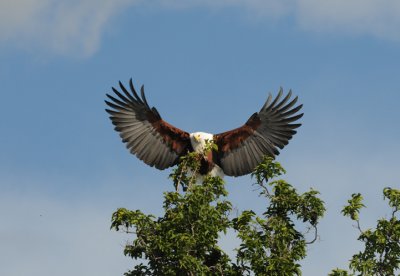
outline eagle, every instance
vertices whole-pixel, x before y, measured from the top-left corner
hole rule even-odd
[[[217,147],[203,157],[201,168],[199,173],[203,176],[209,174],[222,177],[225,175],[234,177],[241,176],[251,173],[258,164],[263,160],[264,156],[274,157],[280,153],[278,149],[283,149],[301,124],[295,122],[302,117],[304,113],[298,114],[302,104],[296,106],[298,97],[291,99],[292,94],[291,89],[284,98],[282,87],[275,98],[270,94],[259,112],[252,114],[245,124],[235,129],[217,134],[211,134],[203,132],[188,133],[164,121],[155,107],[150,107],[145,96],[143,84],[141,87],[139,96],[133,84],[132,79],[129,80],[129,90],[119,81],[120,90],[112,87],[114,95],[106,94],[109,99],[105,101],[109,108],[106,109],[115,128],[131,153],[148,165],[163,170],[179,163],[181,158],[189,152],[196,152],[204,154],[204,148],[208,140],[214,142]]]

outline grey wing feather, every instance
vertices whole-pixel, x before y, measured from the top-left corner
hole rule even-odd
[[[111,108],[106,110],[116,130],[131,153],[136,155],[140,159],[150,166],[154,166],[159,169],[165,169],[178,163],[179,157],[183,154],[190,143],[189,138],[189,134],[174,127],[164,122],[155,108],[150,109],[142,85],[140,98],[134,87],[131,79],[129,82],[130,93],[120,81],[119,84],[122,93],[113,87],[114,96],[106,94],[109,99],[104,102]],[[171,141],[175,143],[175,150],[171,145]]]
[[[291,89],[286,96],[282,99],[283,91],[281,87],[277,95],[273,100],[271,95],[268,96],[267,100],[259,112],[252,116],[245,125],[238,129],[215,135],[215,139],[219,145],[220,150],[218,163],[221,167],[226,175],[235,176],[239,176],[251,173],[254,169],[262,160],[265,155],[273,157],[279,154],[279,150],[284,148],[292,137],[296,133],[295,129],[302,125],[294,122],[301,118],[303,114],[296,114],[302,107],[302,105],[295,106],[298,96],[291,100],[292,93]]]

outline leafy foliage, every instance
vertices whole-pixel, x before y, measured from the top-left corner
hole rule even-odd
[[[164,215],[158,218],[143,214],[140,210],[132,211],[122,208],[113,213],[111,229],[135,234],[135,239],[125,247],[124,253],[132,258],[143,261],[124,275],[254,275],[286,275],[301,274],[299,261],[306,256],[307,242],[303,233],[296,229],[295,220],[306,223],[316,231],[316,227],[325,210],[323,203],[317,196],[318,192],[313,190],[300,194],[284,180],[274,180],[267,185],[267,181],[285,173],[281,165],[268,157],[257,167],[252,175],[261,189],[261,193],[267,200],[267,208],[260,218],[251,210],[245,210],[236,217],[231,219],[232,204],[226,199],[228,194],[221,178],[206,176],[202,184],[196,183],[196,177],[203,155],[196,153],[190,153],[183,157],[179,165],[170,176],[174,183],[175,191],[164,193]],[[229,229],[234,229],[241,242],[235,261],[230,260],[229,256],[218,247],[218,237]],[[210,141],[206,145],[204,155],[216,146]],[[315,231],[315,238],[310,243],[315,241],[318,235]],[[182,192],[178,191],[182,186]]]
[[[139,211],[129,211],[125,209],[119,209],[113,214],[112,227],[118,230],[123,226],[128,233],[133,226],[136,238],[132,244],[126,246],[124,254],[136,259],[144,258],[148,260],[148,265],[140,264],[133,270],[125,275],[191,275],[215,273],[227,269],[228,257],[217,245],[217,240],[220,232],[226,232],[229,225],[228,213],[231,209],[231,204],[227,201],[220,198],[227,195],[221,179],[208,177],[202,185],[191,186],[184,195],[177,192],[165,192],[164,208],[165,212],[164,216],[155,220],[153,216],[147,216]]]
[[[346,270],[342,270],[342,269],[337,268],[333,270],[332,271],[328,276],[348,276],[352,274],[349,274]]]
[[[351,199],[348,201],[349,205],[345,206],[342,212],[345,216],[349,216],[352,220],[356,221],[360,234],[358,240],[364,243],[364,250],[354,255],[350,261],[349,269],[355,274],[351,274],[346,271],[338,269],[332,271],[331,275],[339,276],[340,275],[377,275],[381,276],[394,275],[400,266],[400,221],[398,217],[398,211],[400,207],[400,189],[385,188],[383,191],[384,199],[389,199],[389,205],[392,209],[391,217],[387,219],[383,218],[378,220],[376,230],[370,229],[364,231],[360,228],[358,215],[361,208],[365,207],[362,203],[362,196],[359,194],[353,194]]]
[[[295,217],[303,222],[307,223],[316,230],[318,220],[322,217],[325,210],[322,200],[315,196],[319,193],[313,190],[300,195],[290,184],[283,180],[275,180],[268,184],[272,187],[271,193],[265,183],[267,180],[283,174],[285,172],[279,163],[274,162],[272,158],[265,158],[263,162],[257,167],[252,175],[257,180],[257,184],[261,189],[260,194],[266,197],[270,203],[262,218],[257,216],[253,211],[244,211],[239,217],[232,220],[233,226],[242,242],[238,250],[237,261],[242,269],[249,274],[253,272],[258,275],[300,275],[301,273],[298,262],[306,256],[306,248],[307,242],[303,233],[297,230],[292,218]],[[315,231],[315,239],[309,243],[315,242],[317,235]]]
[[[364,203],[363,205],[362,202],[363,198],[361,194],[359,193],[355,194],[352,194],[351,198],[352,199],[348,200],[348,205],[347,205],[343,208],[342,213],[345,216],[349,216],[352,220],[357,221],[359,221],[359,213],[361,208],[365,207]]]

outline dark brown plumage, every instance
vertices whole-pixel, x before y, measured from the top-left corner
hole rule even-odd
[[[265,155],[274,156],[279,154],[278,148],[282,149],[297,131],[293,130],[302,125],[293,123],[301,118],[304,114],[295,114],[301,109],[302,105],[295,106],[298,98],[290,99],[292,94],[291,90],[281,101],[283,93],[281,88],[275,100],[270,94],[264,105],[258,113],[254,113],[242,127],[211,136],[218,147],[218,151],[204,158],[201,165],[203,174],[210,172],[214,164],[218,165],[227,176],[240,176],[250,173],[262,160]],[[188,152],[197,149],[197,143],[190,134],[163,121],[155,107],[150,108],[145,97],[143,85],[141,89],[141,98],[136,92],[131,79],[129,83],[131,93],[119,82],[122,93],[113,87],[112,89],[116,97],[106,94],[110,101],[105,101],[111,109],[105,109],[110,115],[111,120],[130,152],[149,165],[160,169],[164,169],[175,165],[179,162],[179,158]]]

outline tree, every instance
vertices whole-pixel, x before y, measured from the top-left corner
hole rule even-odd
[[[293,186],[278,177],[286,172],[281,165],[271,158],[265,158],[255,169],[252,175],[259,189],[259,194],[266,199],[266,211],[260,215],[251,210],[244,210],[235,217],[232,213],[232,204],[227,199],[228,193],[225,188],[223,180],[217,177],[206,176],[201,184],[196,178],[202,158],[202,154],[188,153],[170,176],[174,186],[174,191],[164,192],[164,216],[157,218],[152,215],[143,214],[140,210],[132,211],[120,207],[112,216],[112,229],[134,234],[134,240],[125,246],[124,254],[142,262],[124,275],[273,275],[301,275],[300,261],[306,257],[307,245],[316,241],[318,237],[317,226],[325,211],[324,203],[318,196],[318,191],[311,190],[300,195]],[[398,216],[400,205],[400,189],[384,188],[383,195],[392,209],[390,217],[378,220],[376,229],[361,230],[359,219],[360,210],[364,207],[362,195],[358,193],[354,194],[342,210],[343,215],[356,222],[356,226],[360,233],[359,239],[364,245],[364,250],[352,256],[349,265],[350,271],[337,268],[331,271],[330,276],[370,275],[387,276],[398,272],[400,265],[400,222]],[[218,237],[233,228],[240,242],[234,261],[218,245]],[[306,233],[299,231],[302,225],[315,232],[311,241],[306,241]],[[215,146],[209,142],[203,154]]]
[[[372,229],[362,230],[360,226],[359,219],[360,209],[366,206],[362,203],[363,199],[361,193],[353,194],[347,205],[342,210],[343,215],[349,217],[357,223],[357,228],[360,233],[358,240],[364,243],[364,250],[354,255],[350,261],[349,267],[351,272],[340,269],[335,269],[328,275],[335,276],[360,275],[373,275],[384,276],[395,275],[396,270],[400,268],[400,221],[397,216],[400,208],[400,190],[391,188],[384,188],[383,193],[384,199],[387,199],[389,205],[392,209],[391,215],[388,219],[384,218],[378,220],[376,229]]]
[[[260,216],[251,210],[242,211],[237,217],[233,217],[231,203],[227,199],[228,193],[221,178],[208,176],[201,183],[197,183],[196,176],[202,157],[199,153],[191,153],[182,158],[179,165],[170,176],[176,191],[164,192],[164,216],[157,218],[152,215],[145,215],[140,210],[132,211],[122,208],[118,209],[112,216],[112,229],[134,234],[134,240],[125,246],[124,254],[142,262],[124,275],[252,275],[301,275],[299,261],[306,256],[307,245],[317,240],[317,225],[325,210],[323,202],[318,196],[318,192],[313,189],[300,195],[293,186],[281,179],[275,178],[286,172],[279,163],[270,158],[265,158],[252,174],[260,190],[260,194],[267,200],[266,211]],[[218,237],[229,229],[234,229],[241,243],[237,251],[236,259],[232,260],[218,245]],[[306,241],[306,234],[298,230],[298,224],[304,224],[315,231],[311,241]],[[210,143],[205,151],[216,146]]]

